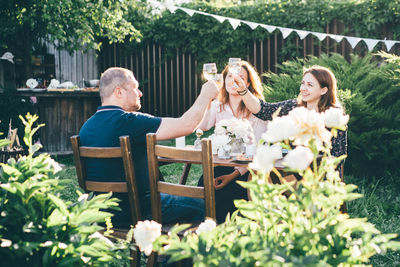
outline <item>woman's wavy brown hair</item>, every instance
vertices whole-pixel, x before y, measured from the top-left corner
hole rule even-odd
[[[327,68],[321,66],[315,65],[303,71],[303,77],[308,73],[312,74],[318,82],[321,88],[326,87],[328,90],[326,94],[322,95],[318,103],[319,112],[323,112],[331,107],[335,107],[342,108],[342,107],[337,97],[337,82],[335,77],[331,70]],[[303,101],[300,93],[297,100],[300,106],[306,106],[306,102]]]
[[[249,85],[248,90],[254,95],[258,98],[264,100],[262,84],[259,76],[256,70],[246,61],[241,61],[240,63],[242,68],[247,72]],[[225,84],[225,80],[227,75],[229,71],[229,66],[227,65],[223,71],[223,84],[218,96],[218,100],[222,103],[220,108],[224,109],[224,105],[229,102],[229,94],[226,89]],[[246,107],[242,100],[239,106],[238,114],[242,114],[242,118],[247,118],[251,113]]]

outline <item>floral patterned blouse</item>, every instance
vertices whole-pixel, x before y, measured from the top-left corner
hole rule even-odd
[[[296,99],[292,99],[284,101],[273,103],[268,103],[260,99],[261,109],[255,116],[263,120],[272,120],[272,116],[275,111],[279,108],[281,108],[280,113],[279,111],[279,116],[285,116],[293,109],[298,105]],[[337,130],[337,137],[332,137],[332,147],[331,154],[336,157],[347,154],[347,131]]]

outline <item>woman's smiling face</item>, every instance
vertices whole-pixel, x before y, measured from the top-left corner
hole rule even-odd
[[[308,104],[310,104],[314,103],[318,104],[319,101],[321,97],[321,95],[323,95],[327,92],[327,88],[325,87],[321,88],[321,87],[317,79],[310,73],[306,73],[303,77],[300,88],[300,92],[301,94],[302,100]]]

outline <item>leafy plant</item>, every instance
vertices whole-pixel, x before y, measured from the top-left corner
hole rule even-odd
[[[258,173],[252,173],[252,181],[239,183],[250,191],[251,201],[238,200],[234,203],[238,209],[223,225],[215,226],[208,220],[201,224],[195,233],[187,231],[180,240],[178,233],[186,229],[189,225],[183,225],[173,228],[168,235],[160,235],[153,244],[153,250],[171,256],[170,261],[176,261],[187,258],[192,258],[195,266],[364,266],[368,264],[371,257],[376,254],[385,254],[388,249],[400,250],[400,242],[393,240],[398,234],[382,234],[365,218],[352,218],[340,212],[341,205],[346,201],[350,201],[361,197],[359,193],[354,193],[356,186],[343,183],[336,168],[339,163],[345,156],[335,158],[330,155],[330,146],[324,123],[317,122],[321,119],[328,125],[329,116],[342,116],[333,109],[329,115],[323,115],[311,112],[304,108],[297,108],[285,117],[286,124],[303,125],[289,137],[278,131],[266,132],[267,139],[273,136],[278,138],[274,146],[267,146],[257,151],[252,168],[257,169]],[[298,172],[303,178],[298,182],[285,182],[276,170],[271,170],[281,178],[282,184],[272,184],[268,182],[272,164],[277,144],[290,150],[292,144],[301,145],[290,151],[283,161],[287,164],[286,172]],[[340,118],[341,124],[332,127],[343,130],[345,118]],[[304,125],[303,117],[308,117],[308,125]],[[276,119],[269,123],[281,123]],[[305,163],[302,168],[300,162]],[[335,129],[331,133],[335,135]],[[139,232],[144,236],[144,232]]]
[[[59,197],[60,192],[70,180],[58,180],[57,173],[61,168],[48,154],[34,155],[41,145],[32,145],[32,136],[42,125],[34,127],[34,122],[39,118],[28,113],[25,118],[20,117],[25,125],[25,132],[24,141],[29,149],[29,155],[17,159],[10,159],[7,164],[1,164],[0,183],[0,235],[1,245],[0,256],[2,260],[12,266],[21,266],[27,264],[34,266],[84,266],[88,265],[99,266],[107,265],[115,259],[127,258],[122,249],[126,248],[127,242],[114,243],[98,232],[105,228],[99,225],[110,219],[111,214],[102,210],[110,208],[117,208],[117,202],[115,198],[111,198],[111,193],[94,196],[78,192],[80,196],[76,202],[64,201]]]

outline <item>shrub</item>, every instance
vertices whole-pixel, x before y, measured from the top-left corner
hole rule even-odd
[[[28,114],[25,120],[21,117],[25,127],[24,141],[29,148],[29,155],[16,160],[10,159],[7,164],[1,164],[0,183],[0,238],[1,242],[0,259],[12,266],[22,266],[28,264],[32,266],[67,266],[106,265],[115,259],[126,258],[125,254],[120,250],[127,246],[124,242],[115,244],[99,233],[103,228],[98,223],[104,223],[112,214],[100,210],[110,208],[116,208],[117,204],[116,199],[111,198],[111,194],[104,194],[93,197],[82,193],[75,203],[65,202],[59,198],[59,193],[70,180],[58,180],[57,173],[60,169],[59,165],[47,154],[33,155],[41,146],[37,144],[32,145],[32,135],[43,125],[40,125],[33,129],[33,123],[39,118]],[[1,144],[6,144],[4,140]]]
[[[351,173],[359,175],[381,175],[387,172],[393,173],[397,172],[396,159],[400,158],[400,83],[399,79],[400,65],[400,57],[392,56],[380,52],[382,59],[380,63],[373,59],[373,55],[369,54],[362,58],[353,54],[349,63],[339,54],[323,55],[319,58],[299,59],[285,62],[279,66],[280,74],[270,73],[264,74],[268,79],[265,89],[266,101],[271,102],[294,98],[298,95],[303,68],[315,65],[320,65],[330,68],[336,76],[338,83],[339,97],[344,105],[347,113],[351,115],[348,130],[348,158],[345,165],[346,173]]]

